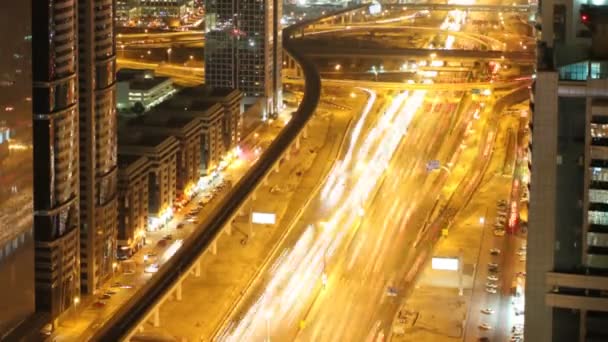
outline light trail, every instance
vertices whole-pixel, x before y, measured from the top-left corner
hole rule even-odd
[[[363,205],[368,201],[379,183],[389,162],[406,132],[416,112],[421,108],[427,92],[423,89],[409,93],[405,92],[398,94],[367,135],[361,135],[362,126],[355,126],[345,158],[331,173],[330,178],[334,184],[329,186],[328,194],[336,191],[340,194],[332,203],[333,214],[327,221],[316,226],[310,224],[296,244],[273,265],[270,279],[261,295],[247,311],[237,324],[218,339],[226,341],[260,340],[267,334],[272,334],[272,322],[290,325],[296,323],[305,311],[306,306],[325,277],[328,263],[337,250],[346,245],[347,240],[353,237],[361,217]],[[359,122],[364,122],[371,106],[369,101]],[[354,150],[359,145],[365,146],[364,152],[360,152],[353,158]],[[345,188],[348,185],[350,190],[347,194]],[[363,161],[364,167],[357,167]]]

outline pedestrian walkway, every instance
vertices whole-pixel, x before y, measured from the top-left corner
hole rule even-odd
[[[486,280],[476,276],[478,267],[485,267],[485,260],[489,254],[489,245],[493,237],[492,226],[495,216],[495,202],[508,197],[512,178],[502,176],[508,128],[517,122],[512,118],[506,117],[501,119],[494,151],[491,161],[478,189],[464,208],[457,214],[446,238],[442,238],[435,247],[434,257],[461,258],[461,272],[432,269],[430,262],[426,265],[414,289],[403,304],[393,323],[391,341],[399,342],[413,341],[420,342],[476,341],[477,336],[465,336],[466,321],[471,315],[471,301],[478,300],[477,295],[473,297],[474,288],[485,288],[473,285]]]
[[[308,127],[308,139],[303,139],[299,149],[291,154],[290,160],[282,163],[279,172],[271,174],[267,183],[258,190],[252,205],[245,208],[246,215],[238,217],[234,222],[232,235],[220,238],[218,245],[218,253],[204,258],[201,265],[203,272],[200,278],[189,277],[183,284],[183,301],[171,300],[162,305],[160,312],[160,327],[156,328],[146,323],[144,331],[137,336],[193,341],[210,338],[223,322],[234,305],[243,295],[244,291],[255,277],[271,250],[296,220],[314,188],[318,185],[329,171],[338,153],[340,144],[347,130],[353,114],[349,111],[324,108],[320,106]],[[251,225],[247,215],[251,211],[276,214],[277,221],[275,225]],[[361,107],[357,103],[353,103],[355,108]],[[365,101],[361,95],[361,99],[353,102]]]

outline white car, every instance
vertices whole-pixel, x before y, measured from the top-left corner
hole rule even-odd
[[[495,310],[490,308],[486,308],[481,310],[482,313],[487,314],[489,315],[494,313],[495,311]]]
[[[494,235],[498,237],[501,237],[505,235],[505,231],[503,230],[496,229],[495,231],[494,229]]]
[[[499,278],[495,275],[489,275],[487,278],[488,280],[493,281],[498,281]]]
[[[498,291],[494,288],[490,288],[488,287],[484,290],[488,293],[492,294],[496,294],[497,292]]]
[[[159,269],[158,264],[154,263],[146,267],[144,270],[145,273],[156,273],[158,270]]]
[[[495,289],[498,288],[498,284],[493,283],[489,282],[487,282],[486,285],[487,288],[491,288]]]
[[[491,330],[492,328],[489,324],[485,323],[483,323],[479,325],[479,329],[484,330]]]
[[[489,251],[491,255],[500,255],[501,251],[500,249],[496,248],[491,248]]]

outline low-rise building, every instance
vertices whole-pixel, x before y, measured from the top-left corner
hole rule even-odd
[[[174,101],[184,104],[195,102],[200,103],[220,104],[223,109],[222,130],[224,147],[228,152],[237,146],[241,139],[243,104],[243,93],[236,89],[215,87],[205,86],[201,86],[185,88],[175,95]]]
[[[177,156],[179,152],[179,141],[173,136],[166,134],[138,131],[130,127],[123,126],[119,133],[119,155],[145,156],[149,161],[148,175],[149,179],[148,184],[148,230],[154,230],[163,225],[172,217],[173,211],[173,203],[176,197],[177,169]]]
[[[224,112],[222,106],[217,103],[191,101],[186,104],[181,103],[181,101],[176,101],[172,100],[163,104],[157,109],[164,111],[167,116],[178,117],[195,118],[199,120],[201,124],[201,169],[205,175],[218,166],[226,151],[223,140],[222,127]]]
[[[196,117],[173,115],[171,111],[167,111],[160,109],[155,109],[145,115],[133,119],[128,122],[127,126],[148,133],[173,135],[179,142],[179,149],[176,159],[176,166],[177,178],[176,185],[177,197],[181,200],[185,200],[189,198],[192,190],[199,180],[201,174],[202,146],[201,142],[203,134],[203,121]]]
[[[155,76],[153,71],[149,70],[144,70],[122,69],[117,74],[117,109],[122,112],[127,111],[146,111],[166,100],[177,92],[170,78]]]
[[[118,221],[117,254],[119,259],[124,259],[129,257],[140,248],[145,242],[145,233],[148,222],[148,201],[149,161],[146,156],[118,154],[118,212],[119,216]]]

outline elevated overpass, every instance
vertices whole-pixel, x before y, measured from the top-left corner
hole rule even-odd
[[[391,90],[395,91],[400,90],[430,90],[437,91],[459,89],[461,90],[484,89],[498,90],[503,89],[510,89],[531,83],[531,78],[522,78],[520,79],[492,82],[444,83],[435,83],[429,84],[398,82],[384,82],[360,80],[344,80],[340,79],[322,78],[321,85],[338,87],[349,86],[356,86],[374,89]],[[287,84],[300,85],[304,84],[304,80],[296,78],[284,78],[282,83]]]
[[[298,49],[310,57],[336,57],[359,58],[363,59],[368,58],[396,58],[406,60],[409,58],[424,58],[429,59],[431,55],[438,60],[458,60],[456,61],[472,60],[476,61],[483,60],[508,60],[513,62],[526,63],[535,63],[535,53],[524,52],[492,51],[460,50],[425,49],[419,48],[383,48],[361,47],[351,47],[336,45],[323,45],[318,42],[307,42],[301,41],[298,45]]]
[[[484,5],[480,4],[464,5],[443,3],[445,4],[419,3],[406,4],[383,4],[383,9],[396,10],[394,9],[409,10],[423,10],[446,11],[455,10],[485,12],[516,12],[521,13],[536,12],[538,6],[530,5],[492,5],[488,4]]]
[[[270,172],[278,167],[283,158],[288,158],[291,147],[298,147],[300,137],[306,137],[306,127],[320,100],[321,80],[314,64],[295,49],[292,40],[295,31],[306,25],[310,25],[313,21],[304,21],[283,30],[283,46],[286,53],[296,61],[304,76],[304,96],[300,105],[290,121],[253,166],[200,225],[190,238],[186,240],[176,254],[165,263],[151,280],[138,290],[136,294],[95,332],[92,341],[115,341],[130,340],[137,331],[143,328],[143,322],[151,321],[154,326],[160,326],[160,308],[163,302],[174,295],[179,300],[183,299],[181,284],[188,276],[200,276],[201,271],[200,260],[207,252],[217,253],[217,241],[223,233],[231,234],[231,222],[245,206],[249,198],[254,198],[258,186],[264,182]],[[359,11],[367,5],[344,10],[340,12]],[[328,17],[338,15],[332,12]]]

